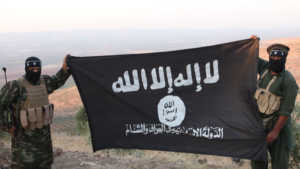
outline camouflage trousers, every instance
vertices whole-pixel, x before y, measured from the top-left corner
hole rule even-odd
[[[51,169],[52,162],[46,161],[45,162],[31,163],[20,163],[16,164],[13,162],[12,166],[11,164],[11,169]]]
[[[36,159],[32,161],[26,161],[26,159],[19,158],[21,157],[19,156],[14,156],[13,154],[12,160],[11,169],[51,169],[51,164],[52,166],[53,161],[52,157],[51,157],[47,159]]]
[[[30,169],[33,167],[27,168],[26,166],[22,166],[12,165],[11,168],[6,167],[0,168],[1,169]],[[51,169],[51,164],[50,166],[44,167],[37,167],[33,169]]]
[[[29,151],[25,149],[17,148],[19,149],[12,149],[12,158],[11,169],[51,169],[51,166],[53,162],[53,156],[52,149],[51,147],[47,148],[50,150],[46,151]]]
[[[11,169],[51,169],[51,164],[45,164],[41,163],[43,164],[13,164],[11,165]]]
[[[12,139],[12,161],[11,168],[14,169],[51,169],[51,166],[53,162],[53,153],[51,137],[50,131],[50,127],[48,126],[41,129],[29,130],[23,131],[25,130],[20,129],[17,133]]]

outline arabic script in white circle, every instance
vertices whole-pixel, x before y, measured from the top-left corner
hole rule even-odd
[[[160,122],[170,127],[175,127],[181,125],[185,117],[186,111],[185,105],[184,102],[177,96],[169,95],[164,97],[159,101],[158,106],[158,115]]]

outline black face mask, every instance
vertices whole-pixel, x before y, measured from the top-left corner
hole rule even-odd
[[[270,66],[270,70],[274,72],[279,73],[285,70],[285,60],[284,58],[279,60],[269,59]]]
[[[25,72],[26,72],[25,76],[26,80],[27,80],[32,84],[36,85],[38,81],[39,82],[41,74],[41,62],[39,58],[35,57],[30,57],[26,59],[25,64]],[[38,67],[40,68],[38,72],[36,72],[29,70],[29,67]]]
[[[27,81],[28,80],[30,83],[35,84],[40,80],[41,71],[35,72],[31,71],[27,70],[29,71],[26,71],[25,77]]]

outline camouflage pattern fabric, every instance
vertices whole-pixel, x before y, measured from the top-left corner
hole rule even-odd
[[[20,86],[17,80],[8,82],[1,90],[0,93],[0,130],[8,131],[12,126],[16,128],[12,137],[12,169],[50,169],[53,162],[53,155],[50,127],[49,125],[42,127],[44,128],[31,130],[22,128],[20,120],[20,111],[23,103],[26,99],[27,96],[25,88]],[[52,93],[55,90],[62,86],[66,81],[70,75],[70,74],[66,72],[61,69],[55,75],[51,77],[46,75],[41,75],[45,80],[48,94]]]

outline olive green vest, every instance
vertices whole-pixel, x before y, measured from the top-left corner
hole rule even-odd
[[[22,123],[23,128],[33,130],[37,128],[41,129],[43,126],[48,125],[52,123],[53,115],[53,108],[54,110],[53,104],[49,104],[48,94],[44,79],[42,77],[40,80],[40,84],[38,85],[33,85],[28,82],[25,78],[21,78],[20,80],[19,78],[20,85],[24,87],[26,89],[26,93],[27,95],[26,99],[22,105],[20,115],[21,125]]]

